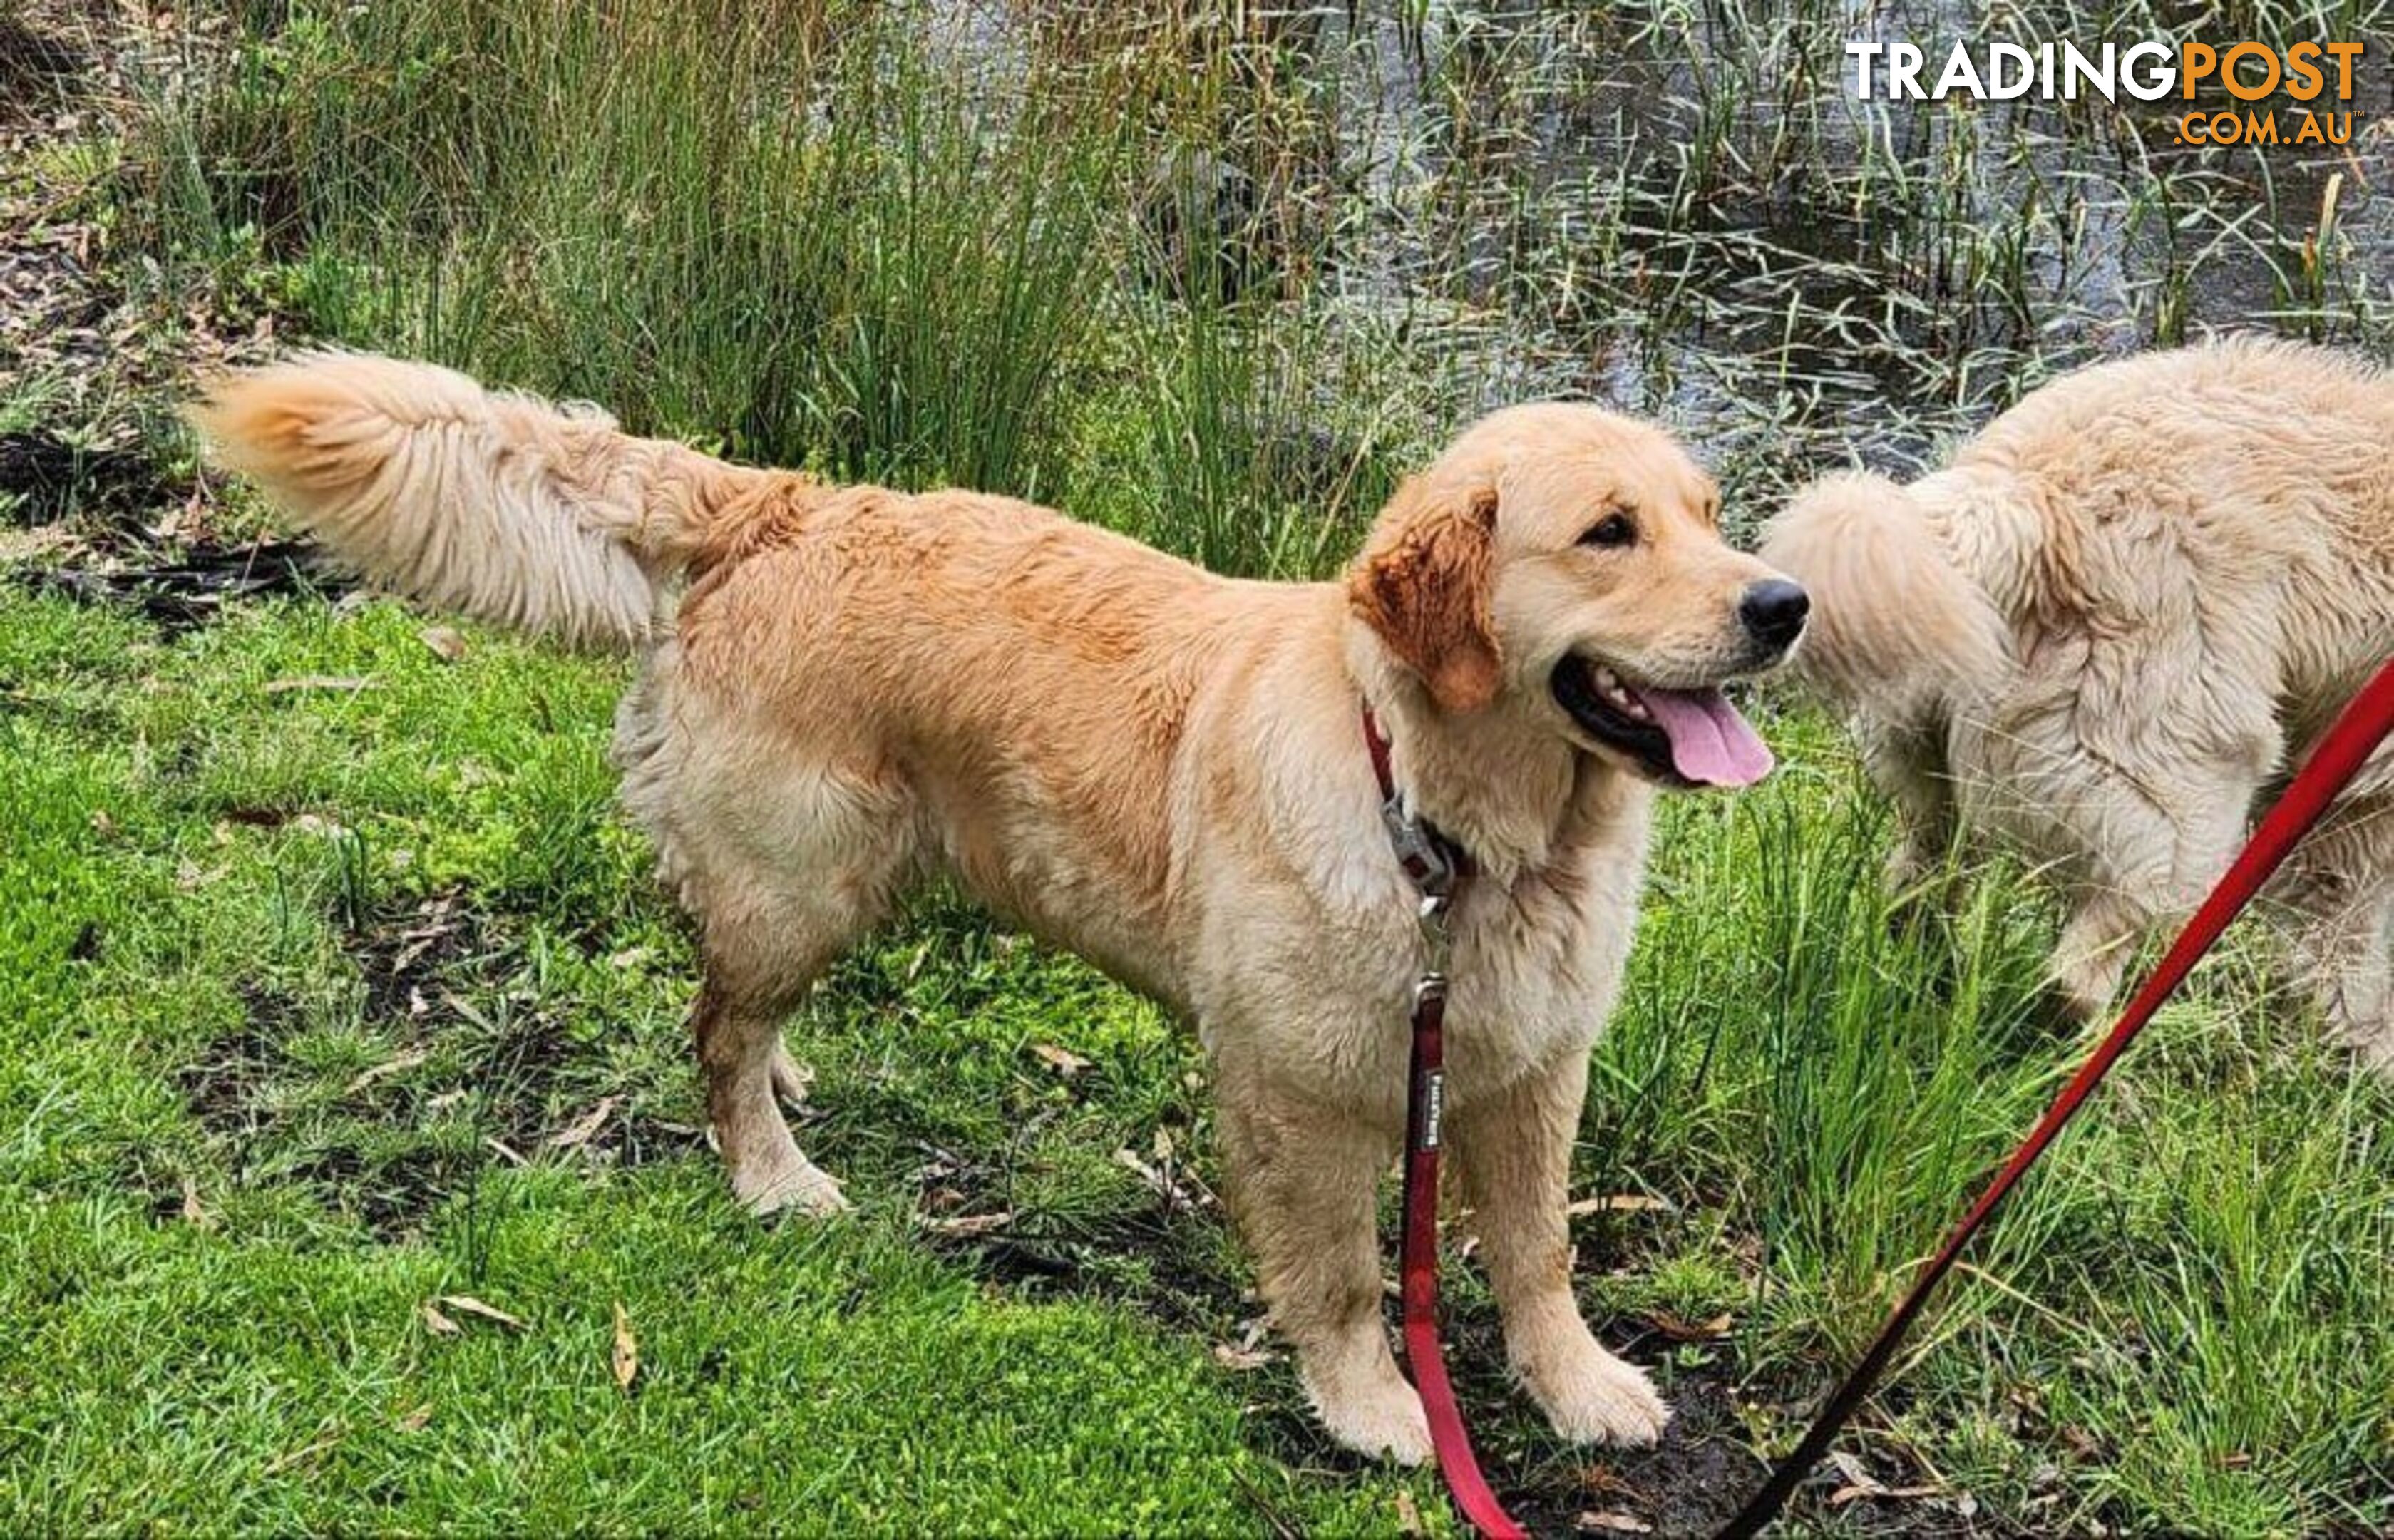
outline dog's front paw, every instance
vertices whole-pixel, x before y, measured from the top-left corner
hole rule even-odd
[[[1547,1350],[1537,1362],[1524,1362],[1518,1368],[1524,1387],[1546,1412],[1559,1436],[1575,1442],[1602,1442],[1628,1448],[1657,1443],[1672,1414],[1643,1371],[1608,1353],[1581,1327],[1577,1342]]]
[[[1315,1400],[1325,1428],[1341,1446],[1373,1458],[1385,1458],[1406,1467],[1420,1466],[1434,1454],[1427,1424],[1418,1395],[1400,1378],[1394,1387],[1380,1387],[1365,1392],[1344,1394],[1335,1400],[1316,1394]]]
[[[1377,1322],[1348,1339],[1298,1352],[1301,1379],[1325,1429],[1343,1447],[1373,1458],[1386,1458],[1406,1466],[1421,1465],[1433,1454],[1427,1418],[1418,1395],[1398,1370]]]

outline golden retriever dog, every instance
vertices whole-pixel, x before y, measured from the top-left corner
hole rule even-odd
[[[2052,967],[2065,1002],[2089,1019],[2107,1009],[2138,940],[2192,909],[2240,849],[2258,798],[2299,763],[2312,740],[2394,647],[2394,377],[2343,353],[2276,342],[2234,340],[2088,367],[2034,392],[1958,451],[1946,467],[1904,487],[1872,474],[1834,476],[1803,492],[1775,521],[1761,554],[1808,586],[1819,607],[1798,669],[1850,723],[1871,775],[1898,806],[1903,835],[1891,876],[1903,884],[1940,858],[1959,830],[1989,834],[2051,865],[2070,909]],[[2301,967],[2335,1028],[2375,1066],[2394,1067],[2388,945],[2394,945],[2394,773],[2380,760],[2295,857],[2276,893],[2292,922]]]
[[[692,1017],[711,1117],[736,1195],[760,1212],[840,1209],[840,1188],[800,1152],[775,1101],[792,1073],[778,1029],[824,967],[925,879],[943,873],[1039,935],[1081,953],[1193,1023],[1212,1060],[1231,1204],[1270,1310],[1329,1432],[1351,1449],[1418,1462],[1431,1452],[1423,1409],[1395,1363],[1385,1326],[1375,1194],[1402,1139],[1412,989],[1426,962],[1414,893],[1393,852],[1361,721],[1367,703],[1388,737],[1401,792],[1479,863],[1455,912],[1446,1128],[1519,1379],[1567,1437],[1649,1442],[1668,1416],[1644,1375],[1601,1349],[1573,1303],[1565,1183],[1592,1044],[1615,995],[1636,915],[1653,787],[1755,781],[1771,758],[1717,687],[1780,660],[1805,623],[1802,591],[1718,537],[1717,491],[1663,432],[1583,405],[1524,405],[1484,420],[1397,493],[1342,582],[1235,582],[1025,503],[954,490],[917,495],[734,466],[422,364],[325,354],[223,381],[194,415],[227,465],[256,477],[336,554],[412,596],[502,625],[645,654],[615,731],[624,804],[658,847],[663,877],[697,923],[704,975]]]

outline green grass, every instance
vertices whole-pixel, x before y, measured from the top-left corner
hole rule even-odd
[[[915,1172],[947,1144],[1002,1173],[1023,1235],[1068,1247],[1090,1224],[1147,1223],[1154,1202],[1109,1154],[1190,1115],[1190,1055],[1145,1007],[1072,967],[942,918],[856,962],[798,1042],[823,1071],[816,1148],[862,1177],[857,1221],[761,1230],[723,1199],[683,1058],[689,947],[646,887],[644,852],[607,820],[600,740],[618,671],[480,639],[465,663],[443,665],[388,607],[346,619],[295,602],[169,645],[54,601],[0,599],[7,918],[0,938],[0,1513],[10,1529],[473,1527],[483,1520],[625,1530],[769,1520],[809,1527],[1251,1532],[1263,1507],[1331,1533],[1381,1525],[1397,1482],[1379,1476],[1310,1480],[1252,1436],[1249,1380],[1216,1366],[1205,1338],[1137,1309],[1135,1276],[1054,1296],[998,1288],[914,1233]],[[452,896],[473,918],[465,941],[416,972],[428,1009],[375,994],[426,894]],[[523,1318],[520,1334],[464,1316],[454,1337],[427,1328],[422,1304],[462,1292]],[[623,1302],[643,1364],[628,1399],[609,1375],[612,1310]],[[1025,1051],[1035,1038],[1093,1060],[1085,1099]],[[270,693],[271,681],[310,674],[371,678],[357,693]],[[572,1151],[546,1143],[612,1097],[612,1126]],[[1218,1223],[1200,1218],[1178,1243],[1219,1271]],[[1270,1398],[1293,1412],[1294,1388],[1274,1369]]]
[[[461,662],[441,662],[402,611],[282,600],[174,639],[55,599],[0,599],[9,906],[0,939],[0,1509],[13,1527],[454,1528],[502,1511],[528,1524],[1206,1530],[1387,1531],[1400,1489],[1437,1515],[1431,1484],[1355,1467],[1309,1432],[1286,1363],[1239,1373],[1214,1358],[1253,1318],[1243,1264],[1212,1208],[1166,1207],[1114,1151],[1213,1176],[1200,1057],[1146,1003],[940,899],[844,965],[790,1034],[819,1076],[803,1137],[861,1204],[852,1221],[757,1228],[721,1193],[682,1039],[690,948],[608,805],[602,738],[621,670],[476,635]],[[1658,1195],[1672,1206],[1581,1220],[1585,1300],[1667,1383],[1735,1372],[1767,1408],[1798,1397],[1852,1352],[1973,1184],[2042,1103],[2080,1046],[2041,1025],[2033,981],[2049,923],[2001,873],[1924,894],[1909,931],[1876,890],[1884,823],[1821,724],[1796,716],[1772,727],[1795,767],[1756,795],[1671,802],[1627,998],[1600,1052],[1573,1191]],[[2298,1011],[2275,1007],[2257,940],[2213,964],[2001,1222],[1857,1441],[1923,1464],[2011,1523],[2264,1534],[2392,1523],[2394,1095],[2352,1082]],[[1578,1465],[1481,1364],[1467,1379],[1489,1457],[1516,1492],[1568,1494]],[[528,1323],[435,1335],[420,1307],[452,1293],[480,1297]],[[1460,1339],[1487,1353],[1493,1311],[1472,1273],[1453,1283]],[[607,1360],[618,1300],[640,1343],[635,1394],[617,1390]],[[1649,1323],[1732,1317],[1729,1339],[1672,1349]],[[1781,1447],[1797,1419],[1761,1410],[1750,1431]],[[370,680],[358,690],[271,690],[299,677]],[[410,934],[452,925],[393,981]],[[1004,1211],[995,1240],[942,1225]],[[582,1144],[555,1146],[605,1102],[605,1124]],[[1068,1078],[1037,1047],[1087,1060]]]
[[[940,894],[839,966],[789,1034],[818,1076],[800,1137],[860,1204],[840,1223],[757,1228],[723,1196],[685,1045],[691,946],[613,809],[603,743],[625,668],[479,634],[449,663],[398,608],[279,599],[178,633],[0,585],[0,1524],[13,1530],[701,1529],[1360,1533],[1452,1524],[1434,1483],[1338,1456],[1310,1426],[1285,1360],[1239,1368],[1258,1307],[1218,1209],[1202,1056],[1149,1005]],[[133,72],[142,100],[5,171],[105,237],[106,277],[155,321],[110,368],[0,378],[0,434],[33,429],[187,463],[151,364],[194,322],[420,352],[618,410],[630,427],[843,476],[1022,492],[1240,573],[1328,571],[1405,466],[1486,403],[1570,392],[1664,415],[1720,475],[1743,530],[1795,479],[1855,457],[1899,469],[2072,362],[2225,323],[2394,346],[2394,203],[2348,178],[2328,218],[2322,165],[2161,147],[2130,113],[1859,110],[1837,94],[1842,8],[1647,1],[1447,13],[1412,2],[1252,26],[1049,0],[959,34],[952,8],[875,0],[325,5],[252,4],[183,71]],[[1738,1442],[1775,1452],[2086,1044],[2052,1025],[2037,981],[2054,927],[2029,873],[1951,871],[1896,906],[1879,888],[1886,818],[1824,723],[1771,702],[1786,770],[1749,796],[1667,800],[1628,992],[1597,1059],[1573,1193],[1658,1200],[1580,1218],[1580,1294],[1601,1332]],[[1968,1494],[1993,1533],[2377,1533],[2394,1519],[2394,1092],[2349,1076],[2251,934],[2206,967],[1995,1227],[1847,1444],[1890,1480]],[[1564,1450],[1500,1381],[1485,1291],[1462,1267],[1448,1284],[1476,1437],[1501,1487],[1553,1522],[1613,1506],[1592,1463],[1658,1496],[1688,1469]],[[2199,24],[2273,37],[2384,31],[2383,0],[2253,1]],[[2183,7],[2037,0],[1999,20],[2061,36],[2176,34]],[[1797,1531],[1858,1534],[1922,1509],[1811,1503]],[[608,1362],[620,1302],[641,1358],[627,1397]],[[222,533],[261,517],[237,494],[201,521]],[[490,1322],[427,1301],[465,1294],[523,1320]],[[69,527],[138,559],[96,508]],[[1168,1204],[1122,1154],[1178,1181]]]

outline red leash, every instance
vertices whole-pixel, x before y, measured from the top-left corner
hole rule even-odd
[[[2394,729],[2394,662],[2387,662],[2347,705],[2111,1031],[1946,1239],[1799,1443],[1718,1535],[1718,1540],[1749,1540],[1772,1521],[1880,1377],[1935,1290],[1969,1244],[2098,1086],[2138,1035]],[[1464,1518],[1488,1540],[1522,1540],[1525,1533],[1505,1511],[1478,1468],[1445,1370],[1438,1334],[1436,1218],[1447,905],[1457,880],[1470,872],[1467,855],[1403,808],[1388,769],[1388,747],[1367,708],[1363,724],[1399,858],[1423,895],[1422,915],[1433,962],[1417,987],[1414,1014],[1401,1265],[1403,1330],[1408,1372],[1422,1398],[1441,1472]]]
[[[1774,1468],[1765,1484],[1720,1533],[1718,1540],[1748,1540],[1772,1521],[1880,1376],[1935,1289],[2018,1182],[2045,1151],[2166,1000],[2304,836],[2314,827],[2380,743],[2394,730],[2394,662],[2387,663],[2336,718],[2237,858],[2104,1039],[1944,1242],[1793,1452]]]
[[[1388,743],[1368,706],[1361,715],[1364,735],[1383,798],[1383,817],[1401,865],[1420,896],[1419,922],[1430,960],[1415,989],[1413,1011],[1400,1266],[1404,1368],[1421,1398],[1440,1470],[1466,1520],[1487,1540],[1526,1540],[1526,1533],[1504,1510],[1478,1467],[1446,1371],[1439,1335],[1437,1217],[1442,1101],[1442,1024],[1450,943],[1448,907],[1476,868],[1467,852],[1409,809],[1394,786]]]
[[[1446,981],[1435,971],[1420,981],[1414,1013],[1400,1266],[1404,1359],[1407,1373],[1421,1397],[1440,1469],[1456,1505],[1469,1523],[1488,1540],[1525,1540],[1525,1532],[1506,1513],[1480,1471],[1445,1368],[1439,1334],[1437,1205],[1442,1085],[1441,1030]]]

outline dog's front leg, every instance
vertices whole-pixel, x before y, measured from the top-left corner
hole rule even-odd
[[[1219,1067],[1219,1122],[1233,1212],[1257,1266],[1259,1287],[1274,1323],[1295,1349],[1303,1383],[1327,1430],[1342,1444],[1360,1453],[1418,1465],[1433,1452],[1419,1398],[1397,1369],[1384,1320],[1382,1273],[1375,1229],[1377,1183],[1394,1158],[1401,1136],[1395,1124],[1357,1116],[1353,1107],[1288,1090],[1227,1056]]]
[[[1569,1439],[1643,1446],[1658,1440],[1670,1413],[1643,1373],[1600,1347],[1580,1315],[1571,1286],[1572,1261],[1566,1208],[1569,1159],[1586,1083],[1585,1052],[1574,1052],[1493,1094],[1477,1093],[1456,1099],[1449,1120],[1458,1173],[1480,1241],[1480,1251],[1500,1309],[1510,1364],[1560,1434]]]

